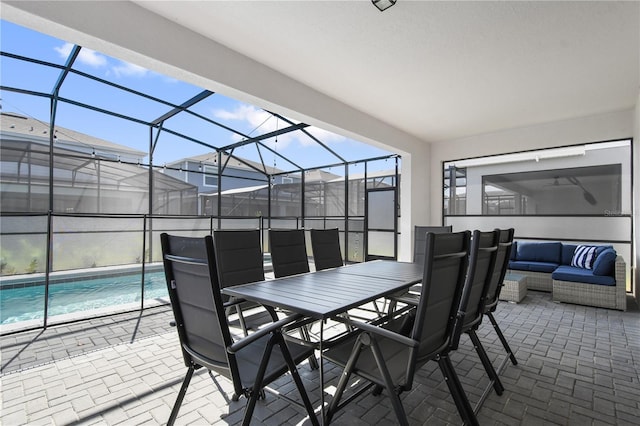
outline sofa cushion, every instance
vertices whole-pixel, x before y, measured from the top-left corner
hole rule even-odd
[[[608,276],[594,275],[592,270],[581,268],[561,265],[551,275],[554,280],[577,282],[583,283],[600,285],[615,286],[616,284],[614,277]]]
[[[529,270],[535,272],[540,272],[551,273],[558,267],[558,263],[540,262],[529,262]]]
[[[614,276],[615,262],[617,254],[612,248],[607,248],[598,254],[595,261],[593,265],[593,274],[601,276]]]
[[[578,245],[575,250],[570,266],[575,267],[587,269],[592,269],[596,256],[596,250],[599,248],[596,246],[582,245]]]
[[[508,268],[514,270],[518,270],[549,273],[553,272],[559,265],[555,263],[543,262],[517,261],[510,261]]]
[[[518,242],[517,249],[516,261],[527,261],[544,262],[560,264],[561,256],[561,248],[562,246],[560,242],[534,242],[530,243],[524,242]]]
[[[597,246],[596,253],[596,258],[604,251],[608,249],[610,249],[614,250],[612,245],[601,245],[601,246]]]
[[[517,248],[517,241],[513,241],[511,248],[510,256],[510,260],[516,260]]]
[[[528,271],[529,269],[530,262],[513,260],[509,261],[509,265],[508,268],[514,270],[523,270]]]
[[[562,253],[561,264],[564,265],[571,265],[571,263],[577,244],[564,244],[563,242],[562,247]]]

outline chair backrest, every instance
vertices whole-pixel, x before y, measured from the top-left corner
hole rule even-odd
[[[182,350],[185,366],[203,366],[233,380],[234,384],[240,384],[236,358],[225,349],[233,342],[226,320],[226,316],[216,270],[216,260],[211,236],[199,238],[172,236],[162,233],[161,242],[166,281]]]
[[[216,252],[217,260],[218,277],[221,288],[265,280],[264,269],[264,262],[260,239],[260,231],[256,229],[254,230],[218,230],[214,231],[214,244]]]
[[[472,246],[465,286],[463,297],[459,311],[464,313],[464,318],[461,327],[463,332],[475,326],[481,322],[484,311],[485,297],[488,287],[490,286],[494,271],[499,241],[499,232],[496,230],[487,232],[474,231],[472,238]]]
[[[269,231],[270,251],[274,274],[275,278],[309,272],[309,267],[306,247],[304,230],[300,229],[277,230],[271,229]]]
[[[417,363],[410,366],[415,368],[431,359],[434,355],[446,351],[450,345],[453,334],[454,323],[451,319],[456,317],[458,307],[462,294],[469,260],[471,232],[467,231],[462,232],[434,234],[430,232],[426,234],[424,270],[420,296],[410,337],[420,342],[417,352],[414,356]],[[407,377],[408,381],[413,380],[413,370],[409,368]]]
[[[317,271],[331,268],[339,267],[344,265],[340,247],[339,232],[337,228],[331,229],[311,229],[310,232],[311,243],[315,268]]]
[[[512,247],[513,245],[514,231],[513,227],[508,229],[499,229],[499,241],[494,270],[492,276],[491,282],[487,289],[485,297],[485,305],[484,310],[491,309],[496,307],[501,288],[501,286],[507,271]]]
[[[422,264],[424,261],[425,252],[426,248],[426,232],[439,233],[452,233],[452,226],[450,225],[448,226],[415,226],[414,231],[414,249],[413,262]]]

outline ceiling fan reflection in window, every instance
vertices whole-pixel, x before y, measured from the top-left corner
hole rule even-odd
[[[584,199],[591,205],[596,205],[597,201],[594,195],[588,190],[584,186],[577,177],[573,176],[564,176],[562,177],[558,176],[554,176],[554,180],[553,183],[545,185],[546,186],[558,187],[561,186],[575,186],[582,190]],[[564,183],[559,180],[566,179],[569,183]]]

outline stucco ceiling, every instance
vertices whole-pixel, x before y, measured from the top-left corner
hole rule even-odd
[[[415,1],[401,0],[383,13],[367,1],[213,1],[189,2],[167,1],[136,1],[139,5],[282,73],[325,94],[425,141],[439,141],[515,127],[630,108],[635,105],[639,89],[640,2],[501,2]]]

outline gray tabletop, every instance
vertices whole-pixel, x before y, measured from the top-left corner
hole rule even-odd
[[[422,280],[422,266],[411,263],[391,261],[371,261],[327,270],[224,288],[222,293],[267,305],[285,309],[311,317],[321,319],[330,317],[355,307],[406,288]]]

